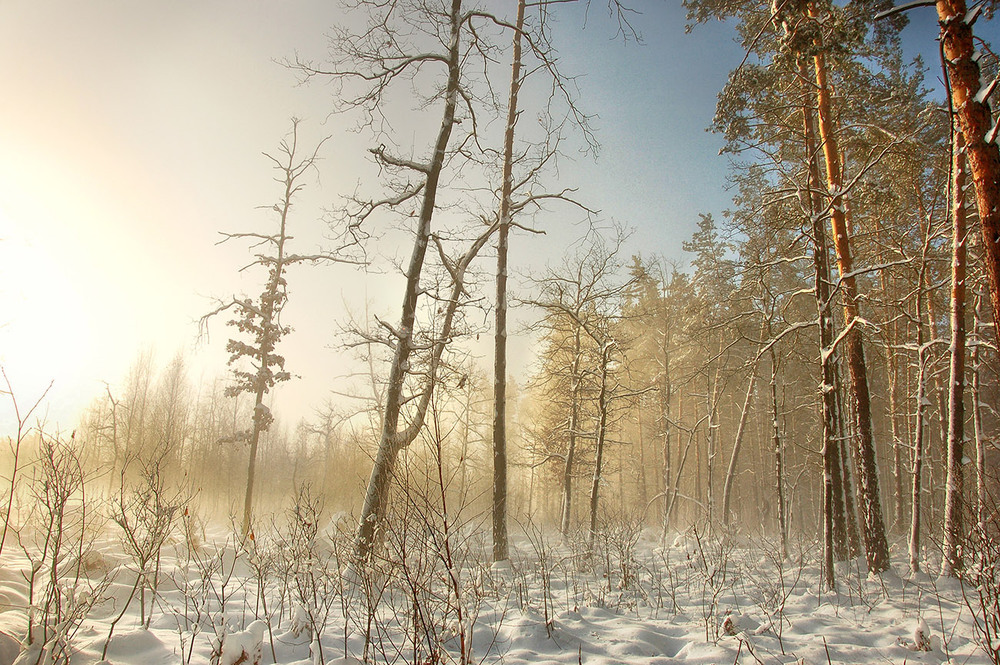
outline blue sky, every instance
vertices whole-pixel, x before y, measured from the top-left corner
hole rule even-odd
[[[273,61],[297,53],[318,58],[325,52],[327,29],[341,18],[336,3],[320,0],[257,1],[211,0],[195,3],[157,3],[128,0],[2,0],[0,10],[0,239],[0,359],[25,401],[54,379],[50,418],[65,423],[109,382],[117,382],[142,349],[153,348],[161,365],[183,348],[191,354],[192,379],[223,371],[226,328],[216,324],[210,342],[195,345],[196,319],[213,305],[211,298],[258,290],[259,275],[235,273],[248,256],[238,247],[215,246],[218,232],[267,222],[258,206],[270,204],[277,194],[261,152],[274,149],[293,116],[301,116],[307,142],[330,134],[320,174],[298,206],[302,242],[319,242],[319,212],[353,190],[370,141],[337,116],[330,118],[330,90],[322,85],[296,86],[296,76]],[[562,164],[559,185],[580,187],[580,198],[608,218],[636,228],[629,250],[683,260],[680,243],[689,236],[701,211],[720,215],[731,197],[725,190],[727,161],[718,155],[722,140],[705,131],[713,116],[716,95],[743,55],[726,24],[704,25],[687,35],[681,2],[642,2],[634,22],[643,35],[643,44],[616,42],[601,3],[593,3],[585,25],[581,10],[568,9],[555,33],[565,72],[580,75],[580,102],[596,119],[601,157]],[[288,319],[296,328],[285,349],[291,370],[303,376],[282,389],[288,419],[306,415],[325,398],[333,377],[344,373],[345,354],[332,347],[334,330],[345,322],[344,302],[358,311],[358,279],[352,270],[332,268],[291,275],[292,293]],[[550,235],[532,242],[512,241],[513,263],[525,269],[556,258],[579,231],[577,214],[555,211],[544,219]],[[925,9],[918,25],[907,29],[906,39],[934,50],[934,12]],[[390,320],[397,316],[397,297],[380,293],[376,279],[366,295]]]

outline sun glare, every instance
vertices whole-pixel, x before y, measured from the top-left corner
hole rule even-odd
[[[0,361],[21,402],[34,401],[51,381],[57,382],[50,397],[57,412],[74,397],[67,393],[81,378],[81,370],[93,345],[92,327],[79,286],[80,282],[67,272],[46,248],[45,238],[34,236],[30,230],[13,219],[9,211],[0,207],[0,303]],[[9,408],[5,403],[0,421],[4,426],[10,422]]]

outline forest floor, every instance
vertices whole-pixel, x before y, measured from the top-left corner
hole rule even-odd
[[[948,663],[974,665],[993,662],[978,644],[971,610],[975,590],[928,574],[910,575],[899,552],[892,570],[878,578],[864,576],[861,562],[838,564],[838,592],[821,590],[817,547],[793,545],[788,557],[769,539],[704,538],[691,530],[666,544],[627,525],[598,537],[592,550],[582,543],[563,545],[557,534],[529,529],[513,542],[510,565],[490,565],[481,527],[454,534],[446,549],[439,535],[424,533],[424,542],[389,538],[392,555],[362,572],[343,565],[335,527],[303,538],[292,533],[238,552],[226,528],[163,545],[157,574],[154,563],[146,566],[157,593],[135,591],[137,565],[117,539],[96,540],[80,566],[68,558],[63,564],[58,604],[38,575],[33,592],[29,587],[31,563],[8,547],[0,567],[0,664],[38,662],[38,643],[49,639],[49,651],[62,642],[73,664],[102,662],[124,665],[195,663],[275,663],[289,664],[380,662],[404,663],[463,662],[513,665],[555,663],[743,664],[842,663]],[[26,633],[29,594],[33,595],[35,623],[49,610],[50,630],[35,629],[36,646],[26,651],[18,644]]]

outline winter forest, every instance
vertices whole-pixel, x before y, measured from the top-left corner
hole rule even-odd
[[[315,120],[292,118],[256,167],[271,178],[262,215],[212,230],[232,261],[213,270],[240,276],[240,291],[212,287],[198,321],[200,344],[217,350],[217,364],[202,372],[182,353],[166,361],[141,352],[123,377],[108,377],[73,423],[46,419],[47,390],[26,391],[4,370],[0,391],[6,426],[0,456],[0,665],[80,664],[623,663],[905,663],[1000,664],[1000,168],[995,0],[916,0],[683,0],[690,41],[720,22],[735,30],[741,61],[732,62],[708,129],[724,140],[730,203],[724,213],[699,215],[677,261],[624,220],[608,217],[571,176],[575,160],[599,160],[603,132],[578,81],[559,54],[575,31],[555,27],[576,5],[609,42],[641,49],[648,19],[639,2],[571,0],[348,0],[321,26],[326,51],[268,54],[292,86],[321,90],[331,121],[350,128],[366,169],[343,187],[316,174],[348,149]],[[280,393],[314,369],[285,357],[302,334],[319,334],[351,360],[346,378],[291,411]],[[389,285],[383,302],[350,310],[331,330],[317,330],[318,314],[292,306],[324,273],[356,292],[371,278]],[[913,16],[935,14],[941,34],[915,59],[903,55],[901,32]]]

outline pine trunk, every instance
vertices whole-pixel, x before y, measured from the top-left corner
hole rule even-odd
[[[936,5],[942,31],[941,40],[946,61],[951,91],[951,106],[955,110],[965,142],[968,165],[975,186],[976,200],[982,232],[986,272],[994,320],[994,341],[1000,341],[1000,224],[1000,149],[992,135],[992,115],[986,99],[980,99],[981,73],[975,53],[971,21],[967,21],[966,0],[938,0]]]
[[[808,88],[802,106],[804,138],[809,161],[807,168],[808,192],[803,194],[803,206],[809,213],[813,234],[813,257],[815,288],[820,334],[821,383],[820,388],[822,423],[823,491],[822,495],[823,571],[824,587],[831,590],[835,589],[834,552],[834,525],[833,456],[836,444],[836,412],[833,346],[834,339],[832,306],[826,235],[821,212],[819,167],[817,163],[813,111],[808,99]],[[804,61],[800,61],[799,68],[804,87],[808,77],[807,67]]]
[[[862,532],[865,543],[867,565],[870,573],[881,573],[889,568],[889,556],[880,499],[871,413],[870,397],[861,330],[858,320],[857,287],[853,271],[849,232],[847,226],[840,153],[833,130],[832,109],[824,54],[820,52],[814,56],[820,135],[825,160],[828,189],[831,199],[831,225],[842,287],[845,325],[850,327],[846,334],[846,354],[852,382],[852,391],[855,401],[857,430],[856,445],[860,507],[863,520]]]
[[[964,201],[965,173],[964,140],[959,132],[954,135],[952,201],[952,267],[950,368],[949,377],[947,467],[942,572],[943,576],[955,576],[964,566],[959,546],[963,530],[962,521],[964,424],[965,353],[966,337],[966,216]]]

